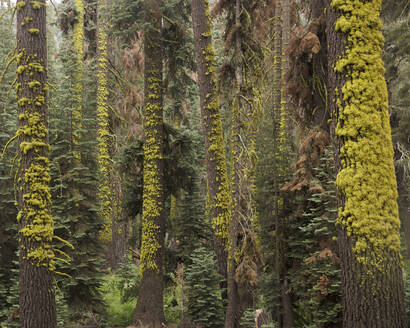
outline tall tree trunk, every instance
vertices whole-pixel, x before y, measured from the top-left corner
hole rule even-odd
[[[165,320],[163,309],[163,262],[165,217],[166,213],[165,203],[163,151],[164,147],[163,134],[163,57],[161,49],[161,17],[157,0],[145,0],[146,20],[150,25],[145,32],[144,46],[145,68],[144,77],[145,81],[144,136],[144,167],[143,174],[144,178],[141,259],[140,271],[142,275],[142,279],[133,322],[144,327],[158,328],[162,327]]]
[[[107,28],[104,17],[107,6],[106,0],[98,0],[98,23],[97,27],[98,31],[97,42],[97,117],[98,121],[97,138],[99,179],[98,195],[100,206],[100,215],[103,219],[105,225],[102,237],[110,239],[111,235],[110,232],[113,209],[112,210],[113,196],[110,178],[111,166],[110,145],[112,140],[112,136],[110,126],[110,113],[108,101],[109,92],[108,87],[108,73]]]
[[[400,238],[399,234],[400,222],[398,216],[396,183],[393,162],[393,151],[388,109],[386,84],[384,78],[384,65],[381,59],[383,41],[379,16],[381,4],[380,0],[335,0],[326,8],[329,15],[327,30],[328,35],[329,85],[332,113],[336,113],[337,121],[335,132],[337,137],[338,163],[338,174],[336,183],[340,192],[339,231],[339,244],[342,270],[343,316],[343,328],[384,328],[388,327],[403,328],[407,327],[404,301],[404,295],[400,255]]]
[[[222,277],[226,279],[227,275],[227,257],[226,248],[228,237],[229,224],[231,217],[231,199],[228,184],[221,118],[219,110],[219,106],[216,83],[214,52],[212,41],[212,32],[208,0],[192,0],[192,17],[195,42],[195,52],[198,71],[198,76],[201,110],[205,143],[205,152],[207,167],[208,197],[208,202],[209,216],[211,220],[214,231],[214,245],[218,263],[218,270]]]
[[[27,0],[17,2],[17,79],[18,83],[17,94],[19,110],[19,127],[17,133],[19,140],[19,165],[17,185],[20,259],[19,284],[20,320],[21,328],[31,328],[35,327],[50,328],[56,327],[56,308],[53,281],[54,261],[54,254],[52,245],[54,226],[51,214],[51,200],[49,184],[50,179],[49,170],[48,116],[47,109],[47,53],[46,30],[46,8],[45,1],[32,1]]]
[[[240,173],[241,169],[240,164],[240,143],[241,125],[242,125],[240,112],[241,110],[241,93],[243,77],[242,76],[242,57],[240,33],[237,34],[235,42],[235,56],[237,60],[235,70],[236,87],[232,109],[232,171],[231,178],[232,200],[232,217],[229,226],[229,234],[227,270],[227,292],[228,300],[225,323],[225,328],[240,328],[241,308],[238,290],[238,286],[235,280],[236,267],[235,254],[237,248],[238,228],[240,217],[241,198],[240,189]],[[235,5],[235,23],[238,28],[241,24],[240,18],[241,10],[241,0],[236,0]]]
[[[81,138],[81,134],[83,114],[82,108],[83,90],[83,61],[84,53],[83,49],[84,33],[84,9],[83,0],[75,0],[75,8],[78,14],[77,13],[76,21],[73,28],[73,41],[76,54],[76,66],[73,73],[73,107],[72,111],[73,113],[72,117],[73,137],[73,154],[74,158],[78,163],[81,162],[81,154],[78,148]]]
[[[284,257],[283,248],[284,235],[283,222],[280,217],[279,200],[280,202],[279,182],[278,184],[279,177],[280,165],[277,157],[281,154],[281,136],[282,126],[284,122],[284,110],[282,107],[282,89],[281,84],[283,68],[282,65],[283,56],[282,41],[282,11],[281,2],[277,1],[275,5],[274,25],[273,62],[273,76],[275,84],[273,90],[273,113],[272,113],[274,128],[273,138],[275,145],[276,153],[274,161],[275,172],[273,172],[274,176],[274,206],[275,228],[275,263],[276,285],[278,289],[277,298],[276,317],[276,321],[279,327],[283,326],[284,319],[283,306],[285,303],[283,296],[282,286],[284,273],[283,261]]]

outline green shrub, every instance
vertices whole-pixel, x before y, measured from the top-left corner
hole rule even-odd
[[[104,295],[104,301],[106,305],[105,321],[111,325],[115,325],[126,326],[132,323],[133,314],[136,304],[140,280],[139,275],[138,267],[129,260],[121,265],[120,269],[115,273],[111,273],[106,276],[101,291],[102,295]]]

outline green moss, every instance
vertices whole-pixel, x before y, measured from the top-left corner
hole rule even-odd
[[[381,0],[366,1],[352,0],[333,0],[332,6],[343,13],[336,23],[336,29],[346,34],[347,44],[345,53],[335,66],[335,71],[346,76],[347,80],[338,97],[339,116],[336,131],[337,135],[342,142],[340,153],[342,167],[337,177],[337,186],[345,197],[344,207],[339,210],[339,223],[344,226],[348,234],[353,237],[354,243],[353,250],[359,263],[382,269],[388,253],[400,255],[400,239],[399,234],[400,222],[398,216],[396,182],[393,163],[393,151],[389,118],[386,83],[384,77],[384,65],[381,58],[383,40],[379,16],[381,5]]]
[[[206,45],[202,50],[202,54],[207,68],[206,75],[210,77],[212,89],[211,93],[206,95],[205,100],[205,107],[203,110],[203,118],[209,125],[207,129],[208,148],[209,160],[215,163],[216,168],[215,177],[215,182],[208,181],[208,188],[210,183],[217,184],[218,188],[214,195],[209,194],[208,211],[215,234],[226,244],[228,239],[229,223],[231,219],[231,207],[232,199],[229,187],[226,166],[226,159],[223,138],[222,123],[220,115],[218,97],[215,68],[215,56],[212,41],[211,19],[209,11],[209,4],[208,0],[204,0],[205,14],[207,21],[207,30],[200,36],[206,40]]]
[[[77,161],[81,161],[81,154],[77,151],[77,147],[81,139],[82,122],[83,116],[82,110],[83,78],[83,61],[84,53],[83,49],[84,35],[84,7],[83,0],[75,0],[75,6],[77,13],[76,21],[73,28],[73,41],[76,54],[76,66],[73,75],[73,131],[74,157]]]
[[[98,85],[97,90],[97,109],[98,127],[97,134],[98,152],[99,182],[98,198],[100,205],[100,215],[104,220],[105,227],[100,236],[104,241],[110,241],[112,234],[111,234],[112,200],[112,194],[110,178],[111,159],[109,151],[111,136],[109,118],[110,117],[109,110],[108,97],[109,93],[108,88],[108,63],[106,26],[102,24],[99,31],[98,38],[98,57],[97,66],[98,64],[97,81]],[[99,1],[102,12],[105,7],[105,1]],[[80,119],[80,112],[77,111],[78,115],[77,119]],[[77,48],[78,52],[80,45],[78,41]],[[77,84],[78,88],[81,84]]]
[[[158,241],[160,232],[160,228],[156,223],[163,210],[162,197],[163,193],[161,179],[161,172],[158,163],[162,158],[162,150],[158,141],[162,139],[158,127],[162,125],[162,108],[158,101],[161,97],[161,79],[150,76],[147,81],[148,85],[148,100],[145,106],[145,116],[144,129],[145,133],[144,152],[144,178],[142,229],[141,264],[141,274],[146,270],[150,270],[159,271],[156,262],[156,257],[161,246]]]

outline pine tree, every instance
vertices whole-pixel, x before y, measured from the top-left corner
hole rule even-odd
[[[214,258],[213,253],[200,246],[193,252],[191,257],[192,263],[186,270],[187,298],[188,296],[187,312],[193,322],[199,324],[205,328],[219,328],[223,327],[223,310],[221,294],[219,287],[219,283],[220,277],[216,270],[216,264]]]
[[[398,216],[396,182],[393,164],[393,153],[388,108],[386,83],[384,77],[384,65],[381,58],[383,43],[380,18],[381,0],[367,1],[334,0],[328,9],[329,15],[328,23],[329,61],[329,86],[332,112],[336,113],[337,123],[335,130],[338,144],[337,176],[336,183],[341,195],[341,206],[338,219],[340,256],[342,265],[343,319],[343,326],[351,328],[360,327],[406,327],[403,284],[403,280],[400,262],[400,222]]]
[[[223,141],[222,125],[218,100],[216,81],[214,51],[212,41],[211,19],[210,17],[208,0],[192,0],[192,16],[195,44],[196,63],[197,63],[200,103],[205,142],[205,154],[207,169],[207,188],[208,186],[207,198],[209,213],[209,218],[212,223],[214,231],[214,246],[217,257],[219,273],[225,278],[227,274],[227,259],[226,248],[227,244],[229,223],[231,219],[231,197],[229,191],[226,167],[226,160]]]
[[[99,289],[101,285],[102,247],[99,235],[102,225],[102,221],[97,212],[98,208],[95,192],[97,188],[95,150],[96,145],[95,138],[96,130],[95,107],[90,98],[95,98],[95,76],[89,62],[83,62],[83,56],[79,61],[78,52],[74,44],[73,31],[70,24],[66,29],[64,25],[64,14],[70,12],[72,8],[70,2],[63,2],[60,9],[63,14],[59,18],[63,33],[59,51],[49,62],[53,64],[53,83],[52,100],[53,106],[50,111],[51,177],[51,187],[53,203],[53,214],[55,218],[55,234],[59,237],[68,241],[72,247],[60,242],[56,242],[56,248],[70,256],[70,263],[64,262],[58,263],[58,270],[69,277],[64,276],[57,279],[58,284],[67,303],[72,317],[83,314],[88,311],[95,313],[101,311],[102,304]]]
[[[138,300],[134,316],[134,322],[141,325],[149,325],[155,328],[162,327],[165,320],[163,309],[163,257],[164,247],[165,207],[164,171],[163,154],[164,149],[163,136],[163,66],[162,62],[163,56],[160,46],[161,17],[158,9],[158,3],[154,0],[145,0],[145,7],[146,21],[149,25],[145,32],[144,42],[145,62],[144,81],[145,79],[144,100],[144,171],[142,229],[141,260],[140,270],[142,278]]]
[[[52,246],[53,234],[53,219],[51,215],[51,200],[49,184],[50,180],[48,152],[49,152],[48,136],[47,94],[48,87],[47,82],[46,6],[44,1],[27,1],[17,2],[17,83],[17,100],[19,107],[19,127],[16,135],[19,139],[19,164],[17,182],[18,209],[20,261],[19,281],[20,299],[20,317],[21,327],[27,328],[35,326],[51,328],[56,327],[56,310],[54,290],[53,286],[54,254]]]

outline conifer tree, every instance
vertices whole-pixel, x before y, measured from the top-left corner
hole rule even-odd
[[[84,45],[84,7],[83,0],[75,0],[75,8],[76,16],[73,28],[73,42],[76,54],[76,63],[73,75],[73,109],[72,113],[73,139],[73,145],[74,157],[77,161],[81,161],[81,153],[76,149],[81,139],[82,120],[83,116],[82,112],[83,100],[83,65],[84,53],[83,49]]]
[[[57,283],[63,292],[64,300],[68,305],[72,317],[88,311],[95,313],[101,311],[101,296],[99,290],[101,283],[101,275],[100,270],[103,265],[101,241],[98,236],[102,226],[102,221],[97,212],[97,200],[94,193],[97,188],[95,151],[96,115],[94,103],[89,98],[95,99],[95,75],[88,73],[93,71],[88,62],[83,62],[83,55],[80,60],[75,46],[72,27],[67,21],[66,13],[75,12],[72,7],[73,3],[64,1],[60,6],[60,28],[64,31],[58,54],[52,57],[53,87],[52,109],[50,113],[51,173],[51,187],[53,203],[53,213],[55,220],[55,235],[68,241],[73,247],[61,242],[55,244],[57,250],[66,253],[72,258],[70,264],[63,261],[58,263],[58,270],[71,277],[57,277]]]
[[[383,39],[381,32],[381,22],[379,16],[382,2],[378,0],[368,1],[334,0],[327,9],[329,16],[327,28],[329,47],[329,86],[332,112],[336,113],[337,123],[335,129],[337,138],[338,158],[337,165],[338,173],[336,183],[341,195],[338,222],[340,228],[339,243],[342,270],[343,314],[343,326],[347,328],[364,327],[394,327],[403,328],[407,326],[405,313],[400,251],[400,222],[398,216],[396,182],[393,164],[393,151],[389,118],[386,82],[384,78],[384,65],[381,58]]]
[[[158,328],[163,327],[165,320],[163,306],[163,257],[164,249],[165,207],[164,170],[163,156],[164,146],[163,115],[163,55],[161,49],[161,14],[160,14],[157,0],[148,0],[144,1],[146,20],[148,26],[145,31],[144,40],[144,54],[145,60],[144,81],[145,85],[144,92],[144,146],[143,195],[142,232],[141,257],[140,270],[142,277],[138,299],[134,317],[134,323]]]
[[[16,135],[19,140],[19,164],[17,182],[18,209],[20,262],[19,280],[20,298],[20,322],[22,328],[37,327],[56,328],[56,309],[53,283],[54,259],[54,253],[52,245],[54,224],[51,214],[51,200],[49,184],[50,180],[48,152],[49,152],[48,133],[47,96],[48,91],[47,78],[46,10],[45,1],[28,1],[21,1],[16,4],[17,12],[17,100],[19,108],[19,127]]]
[[[218,270],[222,277],[226,277],[227,273],[227,256],[226,252],[227,246],[229,223],[231,219],[231,198],[228,185],[228,181],[226,167],[226,160],[223,139],[222,125],[217,91],[216,80],[214,52],[212,41],[212,37],[211,20],[209,10],[209,4],[208,0],[192,0],[192,16],[195,44],[195,51],[198,74],[198,79],[202,120],[205,143],[205,154],[207,170],[207,184],[208,190],[207,197],[209,217],[214,231],[214,246],[217,256],[218,266]]]

